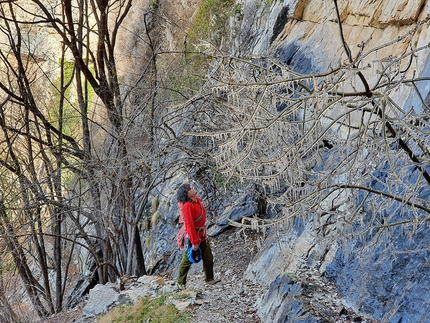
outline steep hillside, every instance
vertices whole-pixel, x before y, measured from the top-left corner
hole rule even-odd
[[[204,287],[197,265],[189,281],[198,301],[189,307],[193,322],[300,323],[355,322],[430,323],[429,243],[430,195],[430,6],[428,0],[236,0],[136,0],[118,31],[114,74],[102,59],[100,67],[117,88],[102,103],[96,101],[90,110],[93,136],[88,141],[89,159],[82,163],[82,169],[98,166],[71,184],[70,195],[85,182],[75,199],[66,195],[61,201],[79,201],[62,207],[49,203],[35,191],[35,205],[55,206],[55,211],[68,210],[78,229],[70,229],[82,245],[94,242],[95,247],[69,257],[83,278],[73,285],[64,277],[64,304],[82,303],[45,322],[73,321],[90,322],[95,319],[82,317],[89,291],[104,270],[106,284],[135,272],[164,276],[172,293],[181,252],[176,245],[179,212],[175,193],[181,182],[192,182],[208,211],[208,234],[213,239],[221,285]],[[41,62],[39,74],[57,60],[40,60],[49,52],[36,45],[35,55]],[[49,150],[57,159],[57,149],[41,135],[40,156]],[[27,36],[31,39],[45,39],[36,23]],[[101,95],[111,88],[94,77],[93,83]],[[54,56],[61,43],[55,35],[50,46],[49,56]],[[17,118],[12,138],[29,124]],[[50,290],[52,267],[46,266],[45,289]],[[74,163],[48,157],[67,169],[76,167]],[[7,96],[18,106],[26,106],[10,92]],[[31,317],[31,298],[27,298],[24,306]],[[61,174],[46,166],[40,173]],[[57,267],[57,283],[61,286],[61,267]],[[87,76],[105,74],[87,69]],[[21,301],[16,296],[12,304],[19,309]],[[124,123],[116,129],[111,129],[120,118]],[[91,38],[101,34],[89,27]],[[43,299],[44,293],[34,288],[33,292]],[[63,245],[58,242],[56,251],[61,255]],[[113,6],[111,10],[117,13],[125,8]],[[12,199],[13,210],[22,208]],[[104,252],[98,263],[91,260]],[[54,80],[59,69],[51,68]],[[98,197],[96,204],[86,194]],[[75,238],[64,239],[75,246]],[[109,56],[102,50],[97,58]],[[115,297],[121,295],[115,284]],[[19,174],[10,162],[9,169]],[[79,116],[86,110],[75,109]],[[120,200],[125,191],[128,199]]]
[[[316,271],[325,279],[336,283],[344,305],[351,307],[363,315],[387,322],[429,322],[428,261],[428,253],[425,247],[428,242],[428,222],[416,227],[407,226],[383,230],[368,229],[374,215],[369,207],[363,220],[350,225],[347,220],[351,201],[345,201],[344,205],[331,214],[313,214],[294,220],[289,229],[274,230],[272,235],[266,242],[264,249],[249,266],[245,275],[248,279],[266,283],[270,288],[259,304],[262,317],[268,322],[296,322],[285,309],[289,308],[295,312],[304,310],[303,317],[307,317],[306,322],[314,322],[312,312],[302,299],[310,282],[306,278],[309,273]],[[402,56],[410,49],[425,47],[429,44],[428,24],[429,10],[427,1],[358,1],[354,2],[338,1],[344,39],[341,38],[335,7],[331,1],[310,1],[275,2],[270,8],[260,8],[256,2],[246,1],[241,31],[237,43],[247,43],[250,50],[254,55],[269,54],[276,55],[296,71],[303,74],[321,73],[337,66],[340,62],[347,61],[346,45],[354,58],[363,50],[374,49],[361,61],[362,72],[371,85],[376,81],[381,59]],[[405,110],[414,109],[421,111],[423,104],[411,87],[400,87],[394,96]],[[428,76],[428,49],[416,54],[406,77],[417,75]],[[430,88],[427,81],[417,85],[423,97],[427,96]],[[297,289],[281,290],[291,282],[295,282]],[[411,41],[395,42],[404,35],[409,35]],[[396,210],[397,215],[401,218],[402,211]],[[315,322],[320,322],[322,318],[315,318]],[[423,198],[429,198],[428,191]],[[290,275],[297,277],[291,281]]]
[[[258,303],[258,313],[265,322],[327,322],[322,306],[313,297],[312,285],[334,284],[340,313],[344,307],[362,316],[385,322],[427,322],[429,309],[428,266],[428,223],[420,221],[418,226],[403,226],[383,227],[384,220],[377,219],[379,229],[374,229],[376,213],[365,205],[358,221],[350,211],[356,209],[361,200],[346,196],[329,212],[317,212],[290,219],[282,226],[269,227],[265,232],[267,237],[261,246],[261,250],[250,263],[244,277],[268,289]],[[325,73],[354,58],[360,57],[358,68],[371,87],[382,79],[378,71],[386,69],[385,63],[396,58],[404,79],[419,76],[428,76],[429,6],[426,0],[370,1],[337,1],[338,13],[333,1],[306,0],[275,1],[243,0],[225,9],[230,16],[228,21],[230,28],[218,45],[225,53],[242,57],[269,57],[288,65],[293,71],[302,75]],[[200,182],[203,195],[215,215],[209,232],[215,236],[229,226],[228,219],[240,222],[242,218],[256,215],[260,205],[256,195],[238,191],[230,195],[219,195],[215,204],[213,194],[204,195],[205,179],[198,179],[196,170],[188,173],[188,180]],[[177,186],[183,178],[177,178],[158,190],[163,193],[161,212],[167,222],[145,233],[145,239],[153,241],[147,255],[160,268],[173,268],[179,256],[170,249],[175,244],[168,237],[177,217],[172,188]],[[211,8],[216,2],[204,1],[205,6],[199,7],[197,2],[180,2],[184,19],[180,20],[165,2],[160,3],[159,9],[173,20],[186,26],[205,9],[209,14],[207,41],[212,41],[219,30],[212,30],[220,17],[218,9]],[[419,82],[411,86],[398,86],[390,95],[393,100],[407,111],[423,111],[423,98],[427,98],[430,89],[429,82]],[[169,31],[167,26],[159,39],[169,49],[180,48],[188,37]],[[283,217],[282,205],[271,204],[264,212],[270,220]],[[350,85],[349,90],[366,91],[364,85],[359,82]],[[159,260],[162,253],[171,255],[169,261],[161,267]],[[360,125],[362,114],[352,114],[352,124]],[[394,215],[400,222],[405,213],[397,208]],[[400,59],[411,51],[416,53],[409,59]],[[190,25],[189,34],[195,33],[196,25]],[[430,198],[428,191],[424,190],[422,199]],[[340,111],[333,111],[332,118],[339,117]],[[363,160],[361,168],[366,169],[368,161]]]

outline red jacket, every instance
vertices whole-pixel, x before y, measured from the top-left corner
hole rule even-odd
[[[185,202],[182,207],[182,214],[184,219],[186,231],[192,245],[198,245],[202,241],[206,240],[207,237],[206,232],[206,211],[203,204],[198,196],[196,196],[197,202]]]

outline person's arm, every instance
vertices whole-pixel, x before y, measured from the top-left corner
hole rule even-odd
[[[199,240],[197,236],[194,223],[194,219],[192,215],[192,204],[193,203],[189,202],[184,204],[182,211],[183,211],[184,220],[187,233],[193,248],[193,250],[197,250],[199,246]]]

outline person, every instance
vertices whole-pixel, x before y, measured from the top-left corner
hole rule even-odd
[[[206,211],[204,206],[195,189],[188,183],[184,183],[178,188],[177,195],[178,204],[181,209],[187,237],[193,250],[197,250],[200,248],[202,254],[203,268],[206,283],[213,284],[220,280],[215,280],[213,267],[214,259],[213,255],[206,231]],[[178,271],[177,284],[179,289],[185,288],[187,279],[187,275],[192,263],[188,258],[188,251],[186,247],[181,260]]]

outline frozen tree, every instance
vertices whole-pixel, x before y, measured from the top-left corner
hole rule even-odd
[[[342,210],[348,220],[357,219],[361,211],[368,209],[374,215],[367,225],[382,228],[404,223],[421,223],[428,220],[430,214],[429,193],[430,109],[425,99],[426,95],[418,90],[418,84],[429,79],[417,77],[417,56],[426,52],[428,46],[414,47],[413,36],[420,22],[406,34],[372,49],[365,43],[359,44],[360,52],[354,58],[344,39],[341,22],[339,24],[340,35],[347,58],[344,62],[316,74],[302,74],[272,57],[233,57],[214,51],[206,54],[214,56],[212,69],[206,85],[192,103],[183,105],[183,111],[194,111],[195,124],[188,134],[200,138],[221,173],[229,179],[256,182],[264,186],[269,203],[282,205],[284,214],[281,218],[267,220],[257,217],[242,221],[241,225],[259,227],[281,223],[295,216],[304,216],[309,213],[321,215]],[[409,50],[402,55],[369,60],[377,50],[395,48],[401,42],[409,43]],[[399,98],[410,93],[410,88],[421,100],[421,105],[413,108],[402,104]]]

